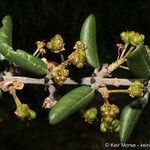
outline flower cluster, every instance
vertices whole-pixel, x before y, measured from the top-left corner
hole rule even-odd
[[[85,53],[86,48],[85,44],[80,41],[77,41],[74,47],[74,49],[77,49],[73,52],[71,52],[73,53],[69,55],[68,58],[69,63],[73,64],[74,65],[78,68],[82,68],[85,63],[86,59],[86,51]]]
[[[145,36],[144,35],[134,31],[129,31],[125,32],[122,32],[120,35],[122,41],[127,45],[131,44],[131,45],[135,46],[139,46],[137,45],[144,43]]]
[[[109,131],[119,132],[120,130],[120,121],[116,119],[116,117],[119,112],[119,108],[113,104],[112,105],[108,103],[104,103],[101,107],[100,109],[102,117],[101,121],[100,130],[103,132],[111,132]]]
[[[64,51],[65,49],[64,50],[64,45],[65,45],[63,40],[61,36],[58,34],[57,34],[52,38],[51,38],[49,43],[48,41],[46,45],[49,50],[50,48],[52,52],[59,53],[60,51]]]

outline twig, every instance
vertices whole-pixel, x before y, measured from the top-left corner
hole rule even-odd
[[[42,79],[32,78],[17,76],[8,77],[4,76],[5,79],[10,79],[12,80],[21,82],[25,84],[34,84],[49,85],[53,84],[55,83],[51,80],[47,83],[45,83],[45,79],[44,78]],[[77,82],[75,81],[70,78],[69,78],[63,83],[66,85],[91,85],[91,78],[93,77],[84,77],[86,78],[82,78],[81,82]],[[113,81],[117,79],[115,78],[106,78],[97,77],[93,78],[95,79],[95,84],[100,86],[107,85],[114,85]],[[118,82],[119,82],[120,86],[129,86],[136,80],[138,80],[142,82],[146,80],[144,79],[121,79],[117,78]],[[149,88],[150,86],[150,81],[149,79],[148,86]]]

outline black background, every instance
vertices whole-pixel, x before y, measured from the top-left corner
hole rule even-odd
[[[150,37],[150,1],[148,0],[103,0],[34,0],[32,1],[28,0],[24,1],[18,0],[0,0],[0,21],[4,16],[9,14],[12,18],[13,24],[13,45],[14,49],[19,48],[31,53],[35,52],[36,46],[35,41],[49,39],[56,34],[61,34],[65,42],[65,46],[66,50],[65,55],[70,53],[75,42],[79,39],[80,29],[85,18],[92,13],[96,16],[97,26],[97,42],[100,56],[103,62],[109,62],[115,59],[116,53],[115,44],[121,42],[119,35],[123,30],[133,30],[142,33],[146,36],[145,43],[150,45],[149,41]],[[23,123],[18,120],[14,114],[15,106],[11,98],[5,94],[0,102],[0,116],[3,120],[0,124],[0,150],[8,150],[12,149],[21,150],[78,150],[92,150],[115,149],[113,148],[107,148],[104,146],[105,142],[111,142],[118,143],[119,141],[118,136],[113,134],[102,134],[99,130],[99,124],[98,122],[92,125],[86,124],[79,113],[77,113],[65,121],[58,125],[54,126],[48,124],[48,112],[41,108],[44,99],[48,94],[42,86],[30,85],[25,86],[24,90],[17,93],[24,103],[28,103],[30,107],[34,109],[37,113],[37,118],[29,123]],[[149,130],[150,124],[148,113],[149,108],[147,107],[134,130],[132,135],[128,142],[131,143],[146,143],[150,142],[150,134]],[[111,98],[112,103],[115,103],[122,108],[131,101],[129,98],[121,95],[116,95]],[[58,94],[62,96],[74,87],[67,87],[59,90]],[[60,58],[56,55],[52,56],[48,56],[48,58],[56,61]],[[98,105],[100,97],[96,97],[95,100],[94,105]],[[122,148],[114,148],[117,149],[124,149]]]

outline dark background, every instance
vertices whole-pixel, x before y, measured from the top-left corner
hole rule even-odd
[[[65,42],[65,46],[66,50],[65,55],[70,53],[75,42],[79,39],[80,29],[85,18],[92,13],[96,16],[97,24],[97,40],[99,53],[103,62],[110,62],[115,59],[116,53],[115,43],[121,43],[119,36],[120,32],[127,30],[133,30],[142,33],[146,36],[145,43],[149,45],[150,33],[150,1],[148,0],[90,0],[75,0],[77,1],[69,0],[38,0],[32,1],[28,0],[24,1],[14,0],[0,0],[0,21],[4,16],[9,14],[12,18],[13,24],[13,45],[14,49],[19,48],[27,51],[33,53],[36,48],[35,41],[48,39],[52,37],[56,34],[61,34]],[[58,125],[54,126],[48,124],[48,112],[41,108],[44,99],[48,94],[42,86],[30,85],[32,86],[25,86],[24,90],[17,93],[24,103],[28,103],[30,107],[37,112],[37,118],[29,123],[23,123],[18,120],[14,114],[15,106],[11,98],[5,94],[0,102],[0,117],[2,121],[0,123],[0,150],[8,150],[12,149],[21,150],[78,150],[95,150],[112,149],[104,146],[105,142],[111,142],[118,143],[119,141],[118,136],[113,134],[102,134],[99,130],[99,124],[98,122],[92,125],[86,124],[79,113],[77,113],[65,121]],[[150,143],[150,131],[149,133],[150,121],[148,111],[149,110],[148,106],[145,110],[135,128],[131,137],[127,143]],[[112,102],[118,105],[122,108],[130,101],[129,98],[121,95],[116,95],[110,98]],[[74,87],[67,87],[60,89],[59,95],[62,96]],[[49,59],[56,60],[60,58],[54,54],[54,57],[48,55]],[[95,100],[94,105],[99,105],[99,101],[100,97],[96,97]]]

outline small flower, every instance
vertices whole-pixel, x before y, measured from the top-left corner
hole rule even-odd
[[[91,107],[90,109],[84,111],[83,114],[84,119],[85,117],[85,122],[88,122],[90,124],[94,123],[93,122],[97,117],[98,112],[96,108],[95,107]]]
[[[37,48],[38,50],[44,47],[45,45],[44,41],[38,41],[36,42]]]
[[[65,45],[62,38],[59,34],[57,34],[52,38],[51,37],[50,42],[47,42],[47,45],[46,45],[48,49],[52,49],[50,50],[55,53],[59,53],[60,51],[64,51],[65,49],[64,50],[64,45]]]
[[[128,90],[129,90],[130,95],[134,97],[139,97],[143,96],[142,87],[142,83],[139,81],[137,80],[131,84]]]
[[[82,50],[80,51],[85,51],[87,47],[86,46],[83,42],[79,41],[78,40],[73,48],[79,51]]]
[[[130,36],[130,43],[135,46],[139,46],[137,45],[144,43],[145,36],[142,34],[138,34],[140,33],[136,32]]]
[[[54,80],[54,82],[60,85],[62,85],[67,78],[69,74],[69,70],[64,67],[66,66],[62,65],[59,65],[53,69],[51,73],[51,76]]]
[[[68,58],[69,63],[70,63],[74,65],[78,68],[82,68],[84,66],[86,59],[86,54],[85,49],[86,51],[86,46],[81,41],[77,41],[74,47],[74,49],[77,49],[69,55]]]

